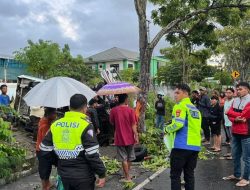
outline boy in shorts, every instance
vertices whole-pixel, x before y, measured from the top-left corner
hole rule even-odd
[[[126,94],[119,94],[118,97],[119,105],[113,108],[112,109],[110,113],[110,122],[115,128],[115,142],[114,142],[117,147],[117,154],[118,160],[122,162],[122,167],[124,172],[124,176],[125,178],[121,181],[125,182],[129,182],[131,181],[131,177],[129,174],[131,163],[135,158],[134,148],[134,144],[138,143],[139,142],[137,129],[136,122],[136,118],[135,111],[131,108],[128,105],[128,95]]]

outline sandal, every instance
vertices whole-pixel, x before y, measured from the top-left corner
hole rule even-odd
[[[223,157],[231,157],[231,153],[226,153],[228,154],[223,155]]]
[[[232,160],[232,159],[231,155],[230,157],[219,157],[220,160]]]
[[[250,182],[244,179],[243,179],[237,183],[236,184],[237,187],[244,187],[250,184]]]
[[[241,180],[241,178],[238,178],[233,175],[231,175],[229,176],[221,178],[224,180]]]

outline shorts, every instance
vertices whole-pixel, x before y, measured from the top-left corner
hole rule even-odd
[[[219,121],[218,123],[216,122],[217,123],[211,122],[210,122],[211,132],[212,135],[217,135],[217,136],[221,135],[221,125]]]
[[[52,152],[50,152],[46,154],[41,154],[41,152],[39,151],[35,152],[37,153],[37,157],[39,162],[38,165],[39,177],[40,175],[41,180],[48,180],[50,177],[51,172],[52,168],[52,165],[55,165],[55,158]]]
[[[123,161],[131,161],[135,160],[136,157],[135,156],[134,145],[131,145],[127,146],[117,146],[117,159],[122,162]]]

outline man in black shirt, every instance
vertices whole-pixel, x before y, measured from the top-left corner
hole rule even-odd
[[[209,124],[210,106],[210,100],[207,94],[207,89],[204,87],[200,87],[200,93],[201,95],[200,100],[198,106],[199,111],[201,112],[202,118],[202,127],[204,134],[204,140],[203,140],[205,145],[210,144],[210,131]]]
[[[92,98],[89,102],[89,106],[87,110],[87,115],[89,116],[90,120],[92,123],[95,129],[96,134],[99,134],[100,132],[100,127],[97,111],[96,109],[97,105],[97,100],[93,99]]]
[[[162,130],[163,130],[163,127],[165,119],[164,117],[165,115],[165,102],[162,97],[164,96],[160,94],[157,95],[158,99],[155,103],[156,115],[156,128],[158,128]]]
[[[197,90],[193,90],[191,96],[191,102],[197,107],[199,103],[199,92]]]
[[[106,169],[100,157],[99,152],[99,146],[94,129],[93,125],[87,120],[87,116],[85,114],[87,110],[87,100],[85,96],[80,94],[76,94],[71,97],[70,102],[70,111],[65,113],[64,117],[60,119],[55,121],[50,128],[51,129],[47,134],[43,140],[39,147],[41,151],[41,155],[45,155],[54,150],[58,158],[58,173],[62,180],[63,185],[65,190],[95,190],[95,178],[97,174],[99,178],[97,185],[99,187],[103,187],[105,183],[105,179]]]

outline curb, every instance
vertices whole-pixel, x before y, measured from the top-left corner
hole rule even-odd
[[[11,174],[11,176],[7,179],[1,178],[0,181],[0,187],[2,187],[7,184],[9,184],[16,181],[21,178],[31,175],[37,172],[38,170],[38,160],[37,162],[36,157],[32,157],[26,160],[28,161],[24,162],[27,163],[27,162],[31,164],[31,167],[29,169],[22,171],[17,172],[13,174]]]

